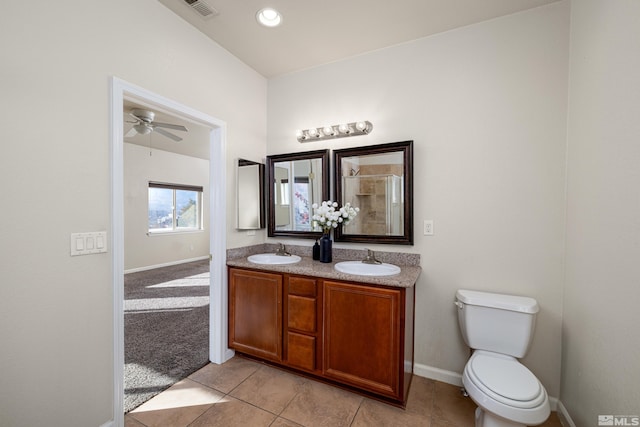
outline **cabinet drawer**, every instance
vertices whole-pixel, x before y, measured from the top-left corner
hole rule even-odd
[[[294,366],[313,371],[316,366],[315,362],[316,346],[316,338],[311,336],[303,335],[292,332],[287,333],[288,347],[288,364]]]
[[[312,333],[316,333],[316,300],[317,299],[294,295],[288,295],[288,328],[290,328],[305,332]]]
[[[316,297],[316,280],[308,278],[294,277],[289,277],[289,284],[288,293],[291,294],[310,297]]]

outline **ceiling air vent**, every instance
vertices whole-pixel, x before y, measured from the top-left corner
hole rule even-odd
[[[198,13],[201,17],[206,18],[211,18],[220,14],[218,11],[209,5],[203,0],[183,0],[189,7]]]

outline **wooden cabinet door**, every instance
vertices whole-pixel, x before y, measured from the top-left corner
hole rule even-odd
[[[401,337],[401,290],[397,290],[329,281],[324,281],[324,304],[323,373],[326,377],[370,391],[398,399],[402,396],[400,380],[402,373],[400,363],[402,358]]]
[[[282,275],[229,268],[229,346],[241,352],[276,361],[282,361]]]

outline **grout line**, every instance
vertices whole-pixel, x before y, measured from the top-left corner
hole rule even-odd
[[[286,412],[285,411],[291,404],[294,400],[300,393],[298,390],[285,405],[278,415],[280,417],[282,413]],[[293,422],[292,419],[291,421]]]
[[[245,378],[228,392],[227,394],[229,395],[241,385],[254,375],[257,372],[261,369],[262,369],[262,365],[258,365],[257,369],[256,369],[249,375]],[[235,396],[230,396],[233,397]]]
[[[356,419],[358,414],[360,411],[362,405],[364,401],[364,399],[362,399],[359,404],[357,409],[350,423],[349,422],[349,426],[352,426]]]
[[[245,400],[230,394],[239,387],[251,377],[255,374],[260,370],[265,367],[269,368],[269,366],[262,364],[258,364],[258,368],[252,373],[226,394],[225,397],[229,396],[229,397],[247,404],[251,406],[273,415],[276,417],[272,423],[278,418],[280,418],[280,414],[286,409],[291,402],[299,393],[298,391],[287,403],[284,407],[279,413],[275,413],[267,409]],[[295,422],[294,421],[286,419],[289,421]],[[287,418],[281,417],[285,419]]]
[[[204,411],[197,417],[186,425],[185,427],[188,427],[192,425],[199,419],[205,415],[208,411],[215,407],[215,405],[221,401],[225,396],[222,397],[222,398],[217,401],[213,403]]]

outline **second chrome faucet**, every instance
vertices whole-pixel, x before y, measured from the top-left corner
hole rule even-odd
[[[369,264],[382,264],[382,262],[376,259],[374,251],[367,249],[367,256],[362,261],[362,263]]]
[[[279,256],[291,256],[291,253],[287,252],[283,243],[279,243],[279,247],[276,251],[275,254]]]

